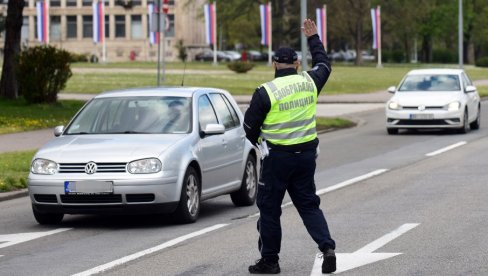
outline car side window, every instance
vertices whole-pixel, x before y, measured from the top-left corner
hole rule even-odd
[[[231,113],[226,103],[222,97],[220,93],[211,93],[210,96],[215,106],[218,116],[222,121],[221,123],[225,126],[226,130],[232,128],[236,126],[236,122],[235,122]]]
[[[473,85],[470,79],[469,78],[464,72],[462,75],[462,76],[464,84],[463,86],[465,90],[468,85]]]
[[[227,105],[227,106],[231,113],[231,115],[234,121],[236,126],[240,125],[240,121],[236,111],[233,106],[230,102],[226,95],[222,95]]]
[[[217,124],[218,122],[217,117],[208,97],[205,95],[199,97],[198,102],[198,109],[199,121],[200,129],[204,129],[207,125],[208,124]]]

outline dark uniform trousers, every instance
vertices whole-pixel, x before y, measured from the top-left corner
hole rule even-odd
[[[328,249],[335,249],[335,243],[332,239],[324,215],[319,207],[320,203],[320,199],[316,194],[316,189],[314,179],[316,164],[316,150],[310,150],[299,152],[294,152],[280,151],[271,149],[269,155],[263,159],[261,177],[258,184],[257,205],[260,211],[260,216],[257,225],[260,236],[258,244],[262,257],[270,261],[278,261],[281,244],[282,234],[280,222],[281,210],[282,201],[287,190],[293,203],[297,209],[309,234],[318,245],[319,248],[322,252]]]

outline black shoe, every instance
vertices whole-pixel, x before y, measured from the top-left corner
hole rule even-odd
[[[279,274],[280,272],[280,268],[278,262],[273,262],[267,261],[263,258],[262,258],[257,261],[255,265],[253,265],[249,266],[249,272],[252,274]]]
[[[336,258],[334,250],[330,249],[327,249],[323,254],[322,273],[331,273],[336,271]]]

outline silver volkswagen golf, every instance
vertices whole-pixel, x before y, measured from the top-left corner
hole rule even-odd
[[[243,116],[232,96],[227,91],[211,88],[164,87],[125,90],[103,93],[90,100],[74,117],[66,128],[59,126],[53,131],[56,137],[43,146],[33,157],[28,183],[34,216],[39,224],[52,224],[61,222],[65,214],[140,213],[173,213],[175,220],[184,223],[197,221],[201,201],[228,193],[236,206],[247,206],[255,203],[257,187],[256,150],[246,138],[242,125]]]

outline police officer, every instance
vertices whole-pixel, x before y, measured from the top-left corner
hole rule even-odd
[[[322,273],[330,273],[336,271],[335,243],[330,234],[326,220],[320,208],[320,199],[316,194],[314,179],[318,142],[315,119],[317,98],[321,90],[327,81],[331,72],[331,67],[325,50],[317,33],[317,28],[314,22],[308,19],[303,22],[302,30],[307,38],[312,58],[312,70],[298,74],[299,61],[296,52],[290,48],[278,48],[273,57],[273,66],[275,70],[275,79],[260,86],[253,95],[248,109],[245,114],[244,125],[247,138],[261,149],[263,159],[257,197],[257,205],[260,211],[260,217],[257,223],[259,234],[258,246],[262,257],[253,265],[249,266],[249,272],[253,274],[277,274],[281,272],[278,262],[282,235],[280,221],[282,200],[287,190],[299,213],[307,230],[323,254]]]

